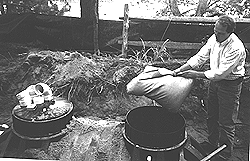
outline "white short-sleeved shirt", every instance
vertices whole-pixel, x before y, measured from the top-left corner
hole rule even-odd
[[[196,67],[204,63],[208,60],[210,60],[210,69],[204,72],[205,75],[208,79],[213,80],[220,80],[224,79],[229,80],[233,80],[238,78],[242,76],[244,76],[245,72],[245,68],[244,68],[246,56],[246,51],[244,45],[240,39],[233,33],[226,39],[226,40],[220,43],[216,41],[216,38],[214,34],[210,37],[205,45],[201,48],[197,54],[190,58],[187,62],[192,68]]]

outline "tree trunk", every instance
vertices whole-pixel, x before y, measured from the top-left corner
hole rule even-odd
[[[93,23],[93,44],[94,52],[95,54],[99,53],[98,37],[99,29],[98,31],[99,25],[99,13],[98,9],[99,5],[99,0],[80,0],[81,14],[81,18],[88,21]]]
[[[122,51],[122,55],[125,57],[127,57],[128,41],[128,37],[129,21],[129,11],[128,4],[125,4],[124,7],[124,14],[123,29],[123,34],[122,32],[123,38]]]
[[[207,6],[207,1],[209,0],[199,0],[199,2],[196,12],[196,16],[201,16],[206,12]]]
[[[99,38],[99,0],[94,0],[94,11],[95,17],[93,21],[94,35],[94,52],[95,54],[99,54],[99,40],[98,42]]]
[[[180,16],[181,14],[178,7],[177,2],[177,0],[169,0],[170,9],[174,16]]]
[[[95,4],[96,0],[80,0],[81,16],[81,18],[83,18],[87,20],[91,20],[95,19]]]

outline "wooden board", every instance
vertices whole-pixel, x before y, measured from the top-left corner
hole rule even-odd
[[[25,159],[11,158],[1,158],[1,161],[56,161],[54,160],[45,160],[31,159]]]
[[[212,23],[216,22],[217,19],[218,21],[218,17],[185,17],[169,16],[165,16],[167,17],[155,18],[146,18],[148,19],[142,18],[137,18],[131,17],[130,20],[133,21],[167,21],[180,22],[197,23]],[[248,18],[234,18],[235,22],[238,23],[250,23],[250,19]],[[123,17],[120,17],[120,19],[123,19]]]
[[[155,47],[162,47],[163,45],[168,48],[171,49],[200,49],[203,45],[202,43],[198,43],[184,42],[172,42],[156,41],[128,41],[128,45],[134,46],[138,46]],[[249,49],[250,49],[250,43],[244,43],[245,47]],[[122,40],[120,40],[119,39],[118,44],[122,44]]]

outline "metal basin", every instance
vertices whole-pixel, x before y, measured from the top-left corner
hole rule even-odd
[[[13,127],[12,127],[15,133],[19,136],[24,138],[33,140],[36,139],[49,138],[57,135],[61,133],[62,129],[66,128],[66,124],[68,124],[72,117],[73,113],[73,104],[62,98],[55,98],[55,105],[60,107],[67,108],[65,112],[58,116],[41,119],[36,119],[29,117],[33,114],[34,116],[34,112],[24,108],[23,110],[20,106],[20,105],[15,106],[12,111]],[[21,111],[23,115],[20,114]]]

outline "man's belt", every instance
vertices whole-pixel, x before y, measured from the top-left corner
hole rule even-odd
[[[237,78],[233,80],[224,80],[226,79],[219,81],[223,83],[227,83],[240,84],[243,80],[243,76],[238,78]]]

